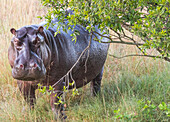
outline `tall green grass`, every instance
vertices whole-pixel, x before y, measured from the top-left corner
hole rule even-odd
[[[67,93],[66,100],[66,113],[68,117],[67,121],[80,122],[82,121],[87,122],[96,121],[100,122],[107,121],[105,122],[120,121],[169,121],[166,114],[169,106],[170,98],[169,94],[170,92],[170,64],[162,60],[148,58],[138,57],[134,57],[124,58],[120,60],[112,57],[108,56],[106,61],[104,73],[101,90],[102,90],[101,94],[96,97],[91,97],[90,92],[90,86],[88,85],[80,89],[79,90],[79,95],[75,96],[71,96],[71,92]],[[0,0],[0,6],[1,10],[0,15],[0,81],[0,121],[4,122],[9,121],[26,121],[30,122],[35,121],[42,122],[51,121],[55,121],[53,114],[50,107],[50,100],[48,95],[44,95],[36,91],[37,103],[34,110],[30,110],[29,107],[24,100],[17,86],[16,81],[12,78],[11,73],[11,69],[8,62],[7,57],[7,51],[12,35],[9,30],[13,27],[19,28],[25,25],[36,24],[41,21],[35,17],[45,13],[45,8],[42,7],[39,1],[29,0]],[[112,44],[109,50],[109,54],[113,54],[118,56],[122,56],[131,53],[139,53],[137,48],[130,46],[120,45],[116,44]],[[162,109],[158,106],[164,102],[167,106],[167,110]]]
[[[85,90],[87,91],[75,99],[73,98],[71,103],[68,108],[68,114],[72,117],[68,120],[83,121],[164,121],[168,121],[167,115],[165,115],[164,111],[159,110],[159,105],[164,101],[167,105],[170,101],[170,95],[169,97],[170,88],[170,77],[169,70],[170,66],[168,64],[163,71],[159,73],[159,67],[153,67],[151,70],[151,74],[144,73],[139,76],[133,72],[129,72],[127,67],[122,68],[125,70],[119,71],[118,78],[114,78],[116,74],[114,74],[110,77],[106,78],[110,72],[106,72],[107,68],[105,71],[105,77],[103,80],[102,91],[100,96],[94,98],[90,97],[89,89]],[[147,101],[149,101],[154,105],[158,107],[154,108],[155,109],[149,108],[150,113],[147,114],[151,117],[147,117],[144,109],[145,105],[142,104],[147,104]],[[84,97],[82,101],[81,99],[82,95]],[[155,61],[155,63],[159,63],[159,61]],[[116,110],[120,110],[117,114]],[[145,68],[140,70],[146,70]],[[110,68],[113,70],[115,69]]]

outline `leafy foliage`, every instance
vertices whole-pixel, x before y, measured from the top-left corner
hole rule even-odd
[[[170,34],[169,36],[170,30],[170,12],[169,8],[170,2],[167,0],[149,0],[151,1],[145,0],[114,0],[116,1],[110,0],[42,0],[43,4],[44,5],[49,7],[49,10],[45,17],[50,24],[52,19],[52,15],[55,15],[58,19],[61,24],[67,20],[68,24],[67,22],[68,29],[74,28],[75,24],[79,24],[83,26],[90,32],[94,34],[96,24],[101,30],[105,30],[105,32],[109,33],[109,30],[114,31],[117,35],[116,37],[120,39],[120,43],[128,44],[121,39],[125,38],[128,39],[142,51],[144,55],[147,55],[145,50],[152,48],[156,49],[160,54],[160,56],[154,56],[157,58],[163,58],[167,61],[170,61],[169,57],[170,47]],[[137,35],[144,43],[140,47],[137,40],[130,36],[125,34],[125,30],[131,31],[132,35]],[[74,14],[70,14],[65,12],[68,8],[74,11]],[[113,38],[111,38],[111,34],[109,38],[111,43],[115,42]],[[72,34],[74,40],[76,38],[77,32]],[[59,25],[67,28],[62,24]],[[99,36],[104,36],[104,33],[101,35]]]
[[[114,116],[116,119],[127,120],[129,121],[130,120],[141,118],[144,120],[142,121],[146,121],[150,119],[151,119],[155,121],[157,120],[153,119],[157,117],[157,116],[161,116],[157,118],[158,120],[156,121],[161,120],[168,120],[168,118],[170,115],[170,108],[169,104],[167,104],[164,102],[160,103],[158,106],[154,104],[149,100],[145,101],[146,100],[139,100],[138,103],[138,113],[134,113],[128,114],[126,113],[122,114],[120,113],[120,109],[116,110],[114,110],[114,112],[115,116]]]

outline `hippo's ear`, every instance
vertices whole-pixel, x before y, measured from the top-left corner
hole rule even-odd
[[[12,28],[11,27],[10,31],[12,34],[16,36],[16,29]]]
[[[42,34],[44,29],[43,26],[40,26],[37,31]]]

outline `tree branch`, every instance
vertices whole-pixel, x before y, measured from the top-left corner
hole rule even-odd
[[[118,43],[122,44],[135,45],[143,45],[145,43],[135,43],[122,41],[113,41],[111,37],[105,36],[95,31],[96,32],[93,32],[93,34],[96,38],[96,35],[94,33],[95,33],[102,37],[106,38],[110,40],[110,42],[102,42],[101,40],[101,43]]]
[[[115,58],[121,59],[126,57],[139,56],[149,57],[154,58],[162,58],[160,59],[164,58],[160,56],[146,55],[141,55],[135,54],[127,55],[120,57],[113,55],[109,54],[109,56],[111,56]]]
[[[101,43],[114,43],[125,44],[132,45],[136,45],[139,50],[144,54],[142,55],[127,55],[122,57],[118,57],[114,56],[112,57],[118,58],[122,58],[132,56],[142,56],[156,58],[160,58],[165,60],[169,62],[170,62],[170,58],[166,57],[163,56],[165,55],[160,56],[146,55],[145,56],[146,53],[138,46],[145,44],[143,43],[138,43],[132,38],[126,35],[123,29],[122,30],[123,36],[127,38],[132,41],[134,42],[126,42],[121,39],[122,38],[120,34],[120,33],[117,32],[113,30],[116,34],[118,34],[119,37],[117,37],[123,41],[113,41],[111,37],[107,36],[105,36],[95,31],[96,32],[92,32],[92,33],[97,39],[97,36],[93,33],[95,33],[102,37],[106,38],[110,40],[110,42],[102,42],[101,40]],[[159,53],[163,52],[159,49],[157,49]]]

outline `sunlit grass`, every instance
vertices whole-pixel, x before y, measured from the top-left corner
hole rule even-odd
[[[104,76],[102,82],[102,90],[101,95],[95,97],[91,97],[89,85],[79,90],[79,95],[74,97],[70,97],[72,93],[68,93],[66,97],[66,112],[68,116],[68,121],[83,121],[87,122],[92,121],[127,121],[126,118],[121,119],[119,118],[115,118],[116,114],[114,111],[120,109],[119,115],[128,115],[135,114],[136,118],[133,118],[129,121],[145,121],[146,118],[141,111],[139,107],[138,101],[143,100],[148,100],[152,101],[155,105],[159,105],[162,101],[166,103],[170,102],[170,98],[169,94],[170,90],[170,65],[166,62],[161,60],[141,57],[133,57],[118,59],[108,56],[105,66]],[[54,121],[53,114],[50,107],[49,99],[49,95],[43,95],[37,92],[37,103],[34,110],[30,111],[29,107],[24,100],[17,86],[16,80],[13,79],[11,75],[11,69],[8,62],[7,57],[7,52],[10,42],[12,35],[9,30],[13,27],[17,29],[25,25],[36,24],[42,21],[36,17],[42,15],[46,12],[40,3],[40,1],[32,0],[0,0],[0,9],[1,7],[0,16],[0,121]],[[136,54],[140,53],[136,47],[130,46],[120,45],[116,44],[112,44],[109,49],[109,53],[118,56],[122,56],[131,53]],[[156,110],[155,116],[152,116],[149,121],[153,119],[158,120],[163,119],[164,116],[157,111]]]

